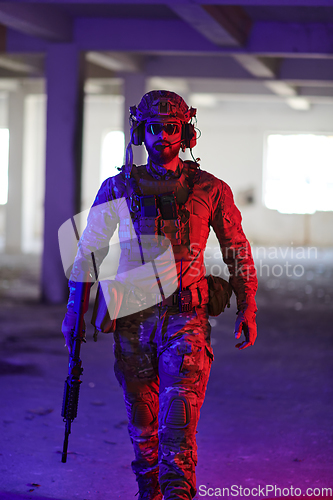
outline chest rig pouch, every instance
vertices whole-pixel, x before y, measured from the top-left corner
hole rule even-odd
[[[138,196],[138,205],[140,210],[139,214],[141,215],[134,221],[134,226],[137,234],[142,235],[149,235],[153,236],[158,234],[158,214],[157,201],[155,196],[151,195],[147,195],[145,196]]]
[[[171,193],[166,193],[159,196],[159,205],[161,217],[160,222],[160,234],[166,237],[170,240],[172,245],[181,245],[180,224],[180,219],[178,216],[178,212],[175,195],[172,191]]]
[[[193,202],[188,203],[190,194],[192,199],[193,188],[198,176],[198,165],[191,162],[184,162],[184,167],[181,175],[178,179],[155,181],[144,168],[134,167],[132,171],[132,193],[129,197],[129,202],[132,222],[137,236],[149,235],[149,238],[143,238],[149,241],[148,247],[153,250],[153,247],[163,247],[166,242],[165,238],[171,242],[177,261],[192,259],[191,252],[192,239],[195,247],[198,243],[203,244],[202,227],[198,225],[197,220],[201,223],[201,218],[193,214]],[[125,247],[129,250],[128,257],[129,261],[140,261],[138,245],[128,242]],[[126,221],[120,221],[120,225],[126,229]]]
[[[135,208],[133,216],[133,224],[136,232],[139,236],[150,235],[150,245],[152,248],[163,244],[163,240],[157,236],[164,236],[170,241],[172,245],[181,245],[180,224],[180,220],[178,216],[178,212],[175,194],[171,192],[156,195],[135,195],[135,200],[132,204]],[[130,260],[139,260],[135,246],[131,246]]]

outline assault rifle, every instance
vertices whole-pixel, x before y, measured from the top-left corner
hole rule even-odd
[[[79,392],[81,382],[80,377],[83,371],[82,364],[80,357],[80,353],[81,343],[85,341],[84,332],[84,315],[88,309],[89,301],[89,295],[91,284],[88,270],[82,274],[81,280],[76,283],[74,303],[74,312],[76,312],[76,322],[71,349],[69,356],[69,365],[68,376],[65,383],[62,410],[61,415],[65,423],[65,433],[61,463],[65,463],[67,459],[68,439],[71,432],[71,425],[77,415]]]

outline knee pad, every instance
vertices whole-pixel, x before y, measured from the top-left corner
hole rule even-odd
[[[190,420],[190,406],[188,400],[183,396],[174,396],[169,402],[165,417],[165,423],[168,427],[177,428],[184,428],[189,424]]]
[[[148,403],[144,402],[138,402],[133,404],[132,411],[132,424],[136,426],[137,427],[147,427],[153,422],[154,418],[153,414]]]

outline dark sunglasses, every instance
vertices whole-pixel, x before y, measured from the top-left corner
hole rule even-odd
[[[148,132],[153,135],[159,135],[163,129],[165,131],[167,135],[172,135],[177,134],[180,130],[180,124],[176,123],[150,123],[152,124],[147,124],[146,127],[147,132]]]

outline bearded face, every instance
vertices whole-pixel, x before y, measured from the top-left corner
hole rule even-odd
[[[155,117],[148,120],[145,125],[145,136],[144,143],[150,159],[153,163],[160,165],[165,165],[171,162],[174,158],[178,156],[181,145],[182,127],[182,123],[178,120],[171,117],[163,118],[159,117]]]

